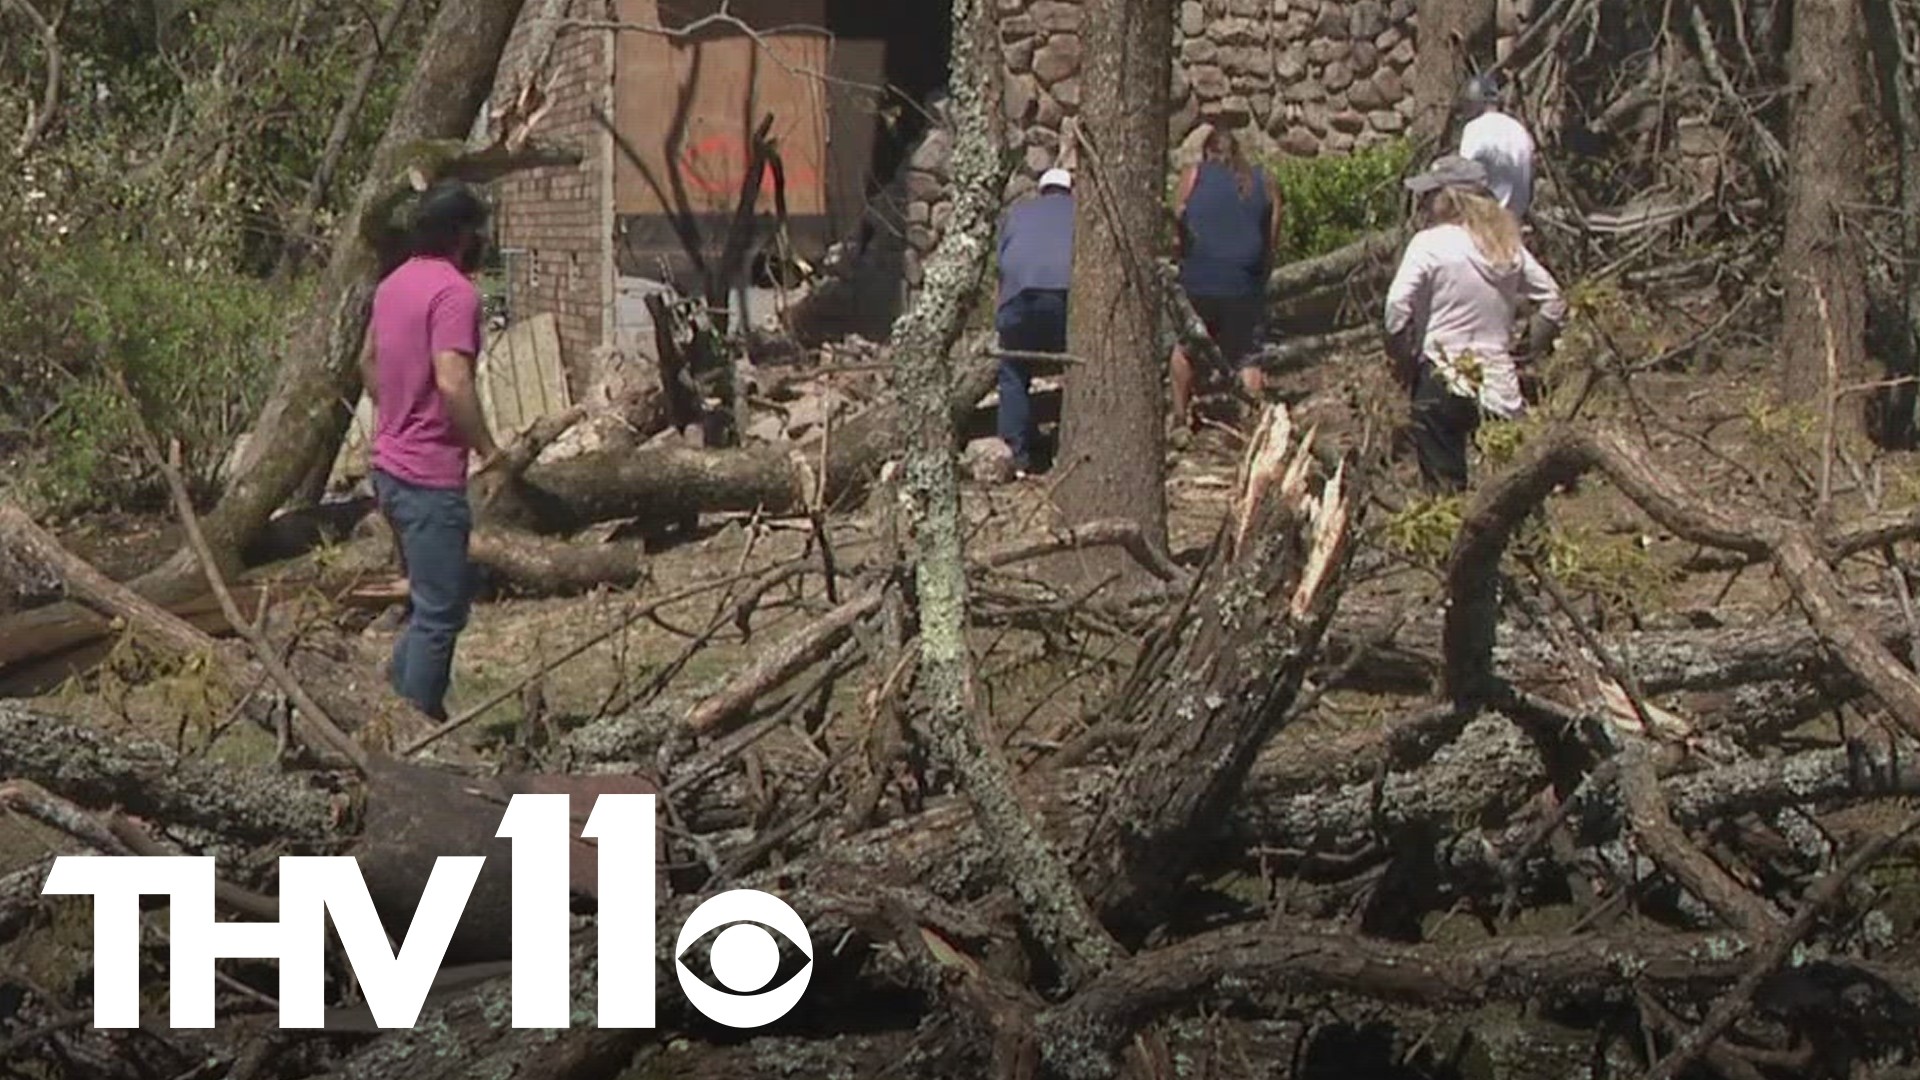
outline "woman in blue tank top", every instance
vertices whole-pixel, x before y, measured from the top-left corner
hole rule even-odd
[[[1266,284],[1277,243],[1281,208],[1276,187],[1269,176],[1249,165],[1233,133],[1216,128],[1204,143],[1202,160],[1182,178],[1177,209],[1181,256],[1180,283],[1230,370],[1236,370],[1246,393],[1258,401],[1264,393],[1265,379],[1257,360],[1265,327]],[[1194,376],[1191,359],[1177,345],[1171,359],[1175,421],[1192,426],[1191,404]]]

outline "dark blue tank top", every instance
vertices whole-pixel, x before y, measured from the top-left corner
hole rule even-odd
[[[1239,297],[1262,293],[1265,284],[1261,279],[1267,254],[1269,196],[1261,170],[1253,169],[1249,195],[1241,197],[1232,169],[1218,162],[1201,162],[1183,217],[1184,249],[1180,281],[1189,295],[1216,297]]]

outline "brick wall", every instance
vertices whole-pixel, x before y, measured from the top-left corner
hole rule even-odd
[[[509,274],[514,320],[554,313],[571,386],[578,395],[598,374],[590,369],[595,351],[608,336],[613,302],[611,141],[592,111],[595,105],[611,114],[611,32],[561,28],[550,69],[557,77],[550,91],[549,110],[536,129],[536,139],[578,150],[585,158],[581,165],[528,170],[507,176],[494,185],[500,241]],[[508,45],[501,70],[515,71],[527,46],[532,17],[543,5],[529,4]],[[573,18],[609,19],[611,5],[603,0],[577,1],[572,6]]]

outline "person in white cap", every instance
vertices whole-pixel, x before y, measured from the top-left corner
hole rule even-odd
[[[1463,127],[1458,156],[1479,162],[1486,170],[1488,187],[1495,199],[1520,221],[1524,222],[1531,207],[1534,182],[1535,141],[1522,121],[1500,110],[1501,88],[1495,75],[1483,75],[1469,81],[1462,94],[1462,109],[1469,119]]]
[[[1451,494],[1468,486],[1468,446],[1484,415],[1515,420],[1527,411],[1510,346],[1521,299],[1536,305],[1529,327],[1529,355],[1545,355],[1568,312],[1556,280],[1525,247],[1518,222],[1491,194],[1484,165],[1461,156],[1446,156],[1404,183],[1419,199],[1424,226],[1409,242],[1386,297],[1384,326],[1388,354],[1413,400],[1412,438],[1425,484],[1432,491]]]
[[[1063,168],[1050,168],[1040,176],[1038,193],[1012,207],[1001,222],[998,250],[999,284],[996,326],[1002,351],[1032,354],[1063,354],[1066,350],[1068,295],[1072,270],[1075,211],[1071,174]],[[997,431],[1011,454],[1016,475],[1023,476],[1035,471],[1038,434],[1030,403],[1030,388],[1036,365],[1029,359],[1003,357],[999,363]]]

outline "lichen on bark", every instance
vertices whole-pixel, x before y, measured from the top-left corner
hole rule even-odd
[[[919,606],[921,675],[931,707],[931,742],[956,772],[1034,932],[1072,982],[1088,977],[1111,961],[1114,946],[1078,892],[1065,865],[1033,825],[1006,766],[980,732],[965,632],[967,595],[953,424],[947,401],[952,378],[949,356],[979,295],[1004,180],[994,130],[990,70],[994,16],[988,0],[959,0],[953,5],[952,110],[955,126],[952,168],[956,193],[952,223],[929,263],[922,297],[894,328],[897,377],[907,422],[905,492],[916,545],[915,589]]]

